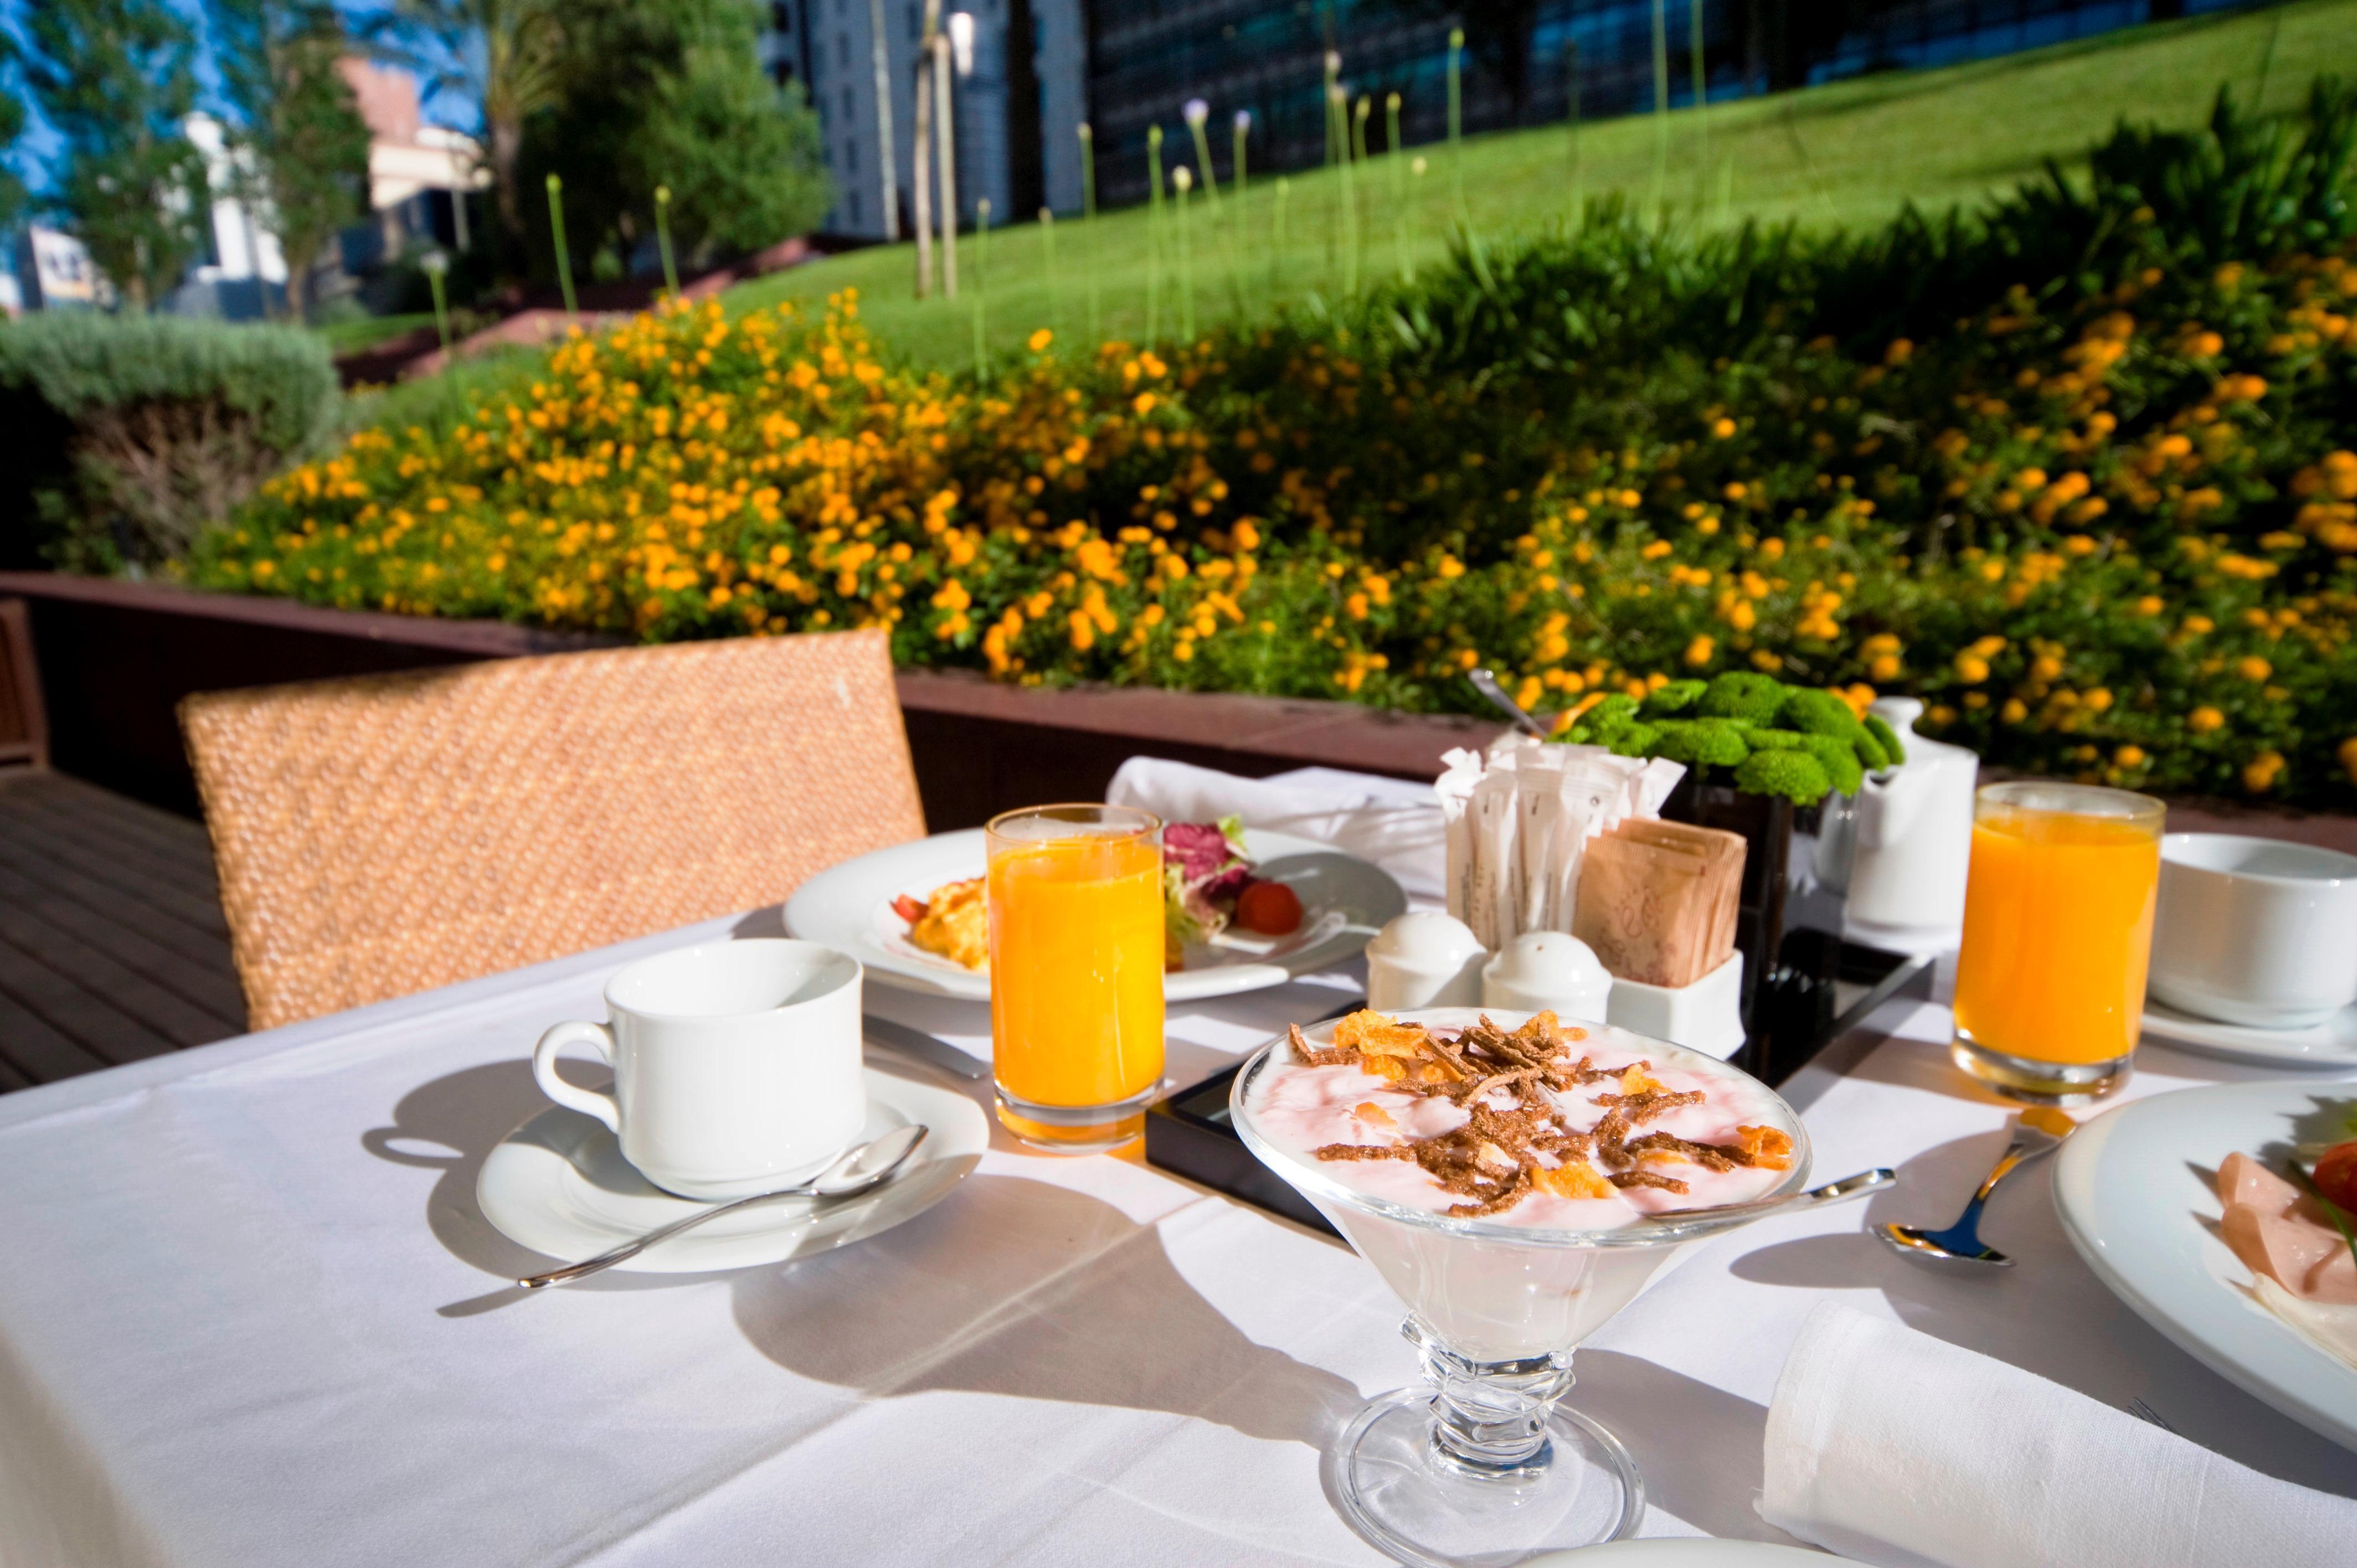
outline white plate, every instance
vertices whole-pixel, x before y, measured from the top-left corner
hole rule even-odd
[[[2339,1130],[2357,1099],[2357,1088],[2296,1082],[2255,1082],[2182,1090],[2134,1101],[2088,1122],[2061,1149],[2052,1187],[2064,1231],[2093,1271],[2125,1303],[2187,1352],[2274,1408],[2347,1447],[2357,1448],[2357,1371],[2334,1359],[2260,1305],[2250,1288],[2250,1272],[2215,1233],[2222,1213],[2212,1175],[2226,1155],[2241,1150],[2278,1168],[2294,1143],[2347,1136]]]
[[[665,1273],[710,1272],[773,1263],[856,1242],[909,1219],[937,1203],[973,1168],[988,1144],[987,1119],[975,1101],[950,1089],[888,1073],[870,1066],[866,1071],[870,1110],[861,1141],[906,1124],[921,1122],[931,1132],[909,1165],[878,1189],[819,1208],[807,1199],[782,1198],[719,1219],[615,1266],[619,1270]],[[707,1206],[655,1189],[623,1158],[614,1133],[588,1116],[553,1106],[510,1133],[489,1155],[478,1179],[478,1204],[493,1227],[518,1244],[564,1262],[583,1261]]]
[[[2301,1028],[2270,1029],[2197,1018],[2147,1000],[2141,1021],[2142,1036],[2172,1047],[2230,1059],[2276,1067],[2304,1067],[2324,1071],[2357,1071],[2357,1006],[2349,1007],[2321,1024]]]
[[[1186,950],[1183,969],[1166,976],[1166,997],[1172,1001],[1190,1001],[1257,990],[1331,966],[1358,953],[1381,926],[1405,910],[1406,899],[1397,882],[1376,865],[1310,840],[1248,828],[1243,837],[1258,875],[1287,884],[1301,899],[1305,918],[1297,932],[1273,939],[1232,931]],[[892,909],[892,899],[904,895],[922,901],[942,884],[984,875],[987,858],[983,829],[940,834],[863,855],[813,875],[789,899],[783,915],[789,934],[851,953],[880,982],[901,988],[984,1002],[989,995],[987,972],[970,971],[916,947],[906,939],[907,923]]]

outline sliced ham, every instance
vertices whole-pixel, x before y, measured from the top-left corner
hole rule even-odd
[[[2255,1273],[2269,1276],[2300,1299],[2327,1305],[2357,1306],[2357,1259],[2337,1229],[2325,1220],[2298,1187],[2238,1152],[2222,1161],[2218,1178],[2224,1211],[2222,1225],[2224,1240],[2241,1261]]]
[[[2250,1204],[2271,1215],[2280,1215],[2294,1207],[2302,1196],[2300,1190],[2264,1165],[2237,1151],[2224,1157],[2218,1173],[2218,1187],[2222,1203],[2229,1207],[2238,1203]]]

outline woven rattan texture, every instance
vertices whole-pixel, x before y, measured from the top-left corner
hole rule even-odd
[[[884,634],[854,633],[720,641],[500,660],[428,671],[201,694],[182,703],[182,724],[216,850],[222,897],[253,1028],[267,1028],[781,900],[806,876],[842,859],[922,835],[922,817]]]

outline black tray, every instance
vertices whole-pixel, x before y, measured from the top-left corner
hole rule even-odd
[[[1901,993],[1931,997],[1934,960],[1893,954],[1808,929],[1786,933],[1782,965],[1759,1000],[1762,1017],[1734,1062],[1775,1087],[1782,1084],[1883,1003]],[[1146,1119],[1145,1151],[1147,1163],[1329,1235],[1334,1229],[1297,1191],[1265,1167],[1246,1148],[1232,1124],[1229,1095],[1241,1063],[1155,1102]],[[1826,1065],[1844,1071],[1852,1063],[1828,1061]]]

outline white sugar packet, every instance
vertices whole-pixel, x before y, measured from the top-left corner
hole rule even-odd
[[[1620,757],[1600,747],[1541,742],[1532,737],[1507,735],[1482,755],[1459,749],[1446,756],[1448,769],[1435,785],[1445,820],[1448,911],[1470,928],[1477,940],[1494,950],[1525,931],[1570,929],[1586,842],[1627,816],[1652,817],[1684,770],[1674,762]]]

